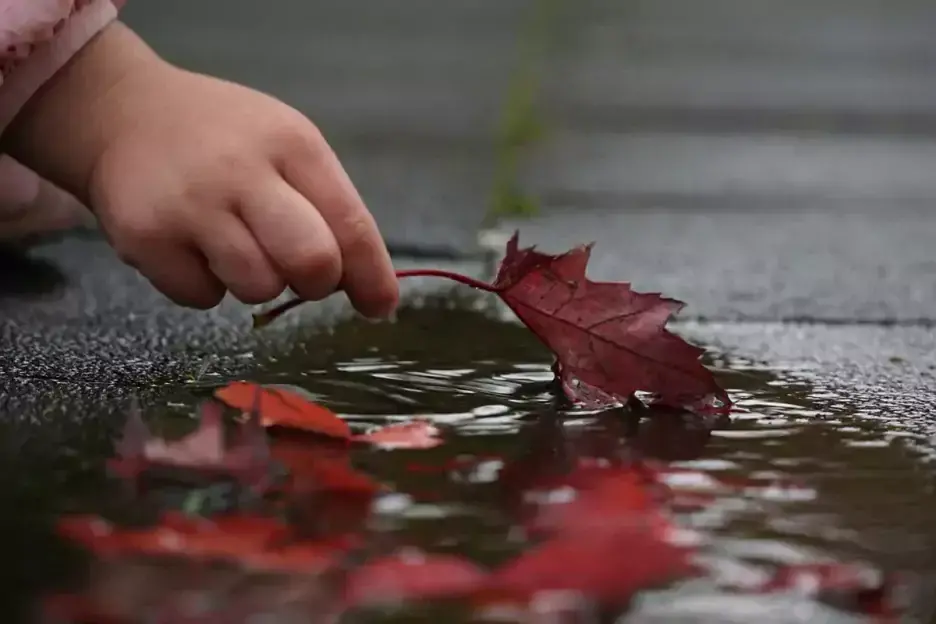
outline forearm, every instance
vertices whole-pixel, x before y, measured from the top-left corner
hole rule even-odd
[[[20,111],[5,131],[2,140],[2,150],[86,202],[88,182],[99,156],[106,148],[115,128],[133,122],[132,102],[121,102],[121,94],[133,91],[124,87],[135,80],[146,80],[145,75],[163,64],[157,55],[127,27],[114,21],[98,34],[47,82]]]

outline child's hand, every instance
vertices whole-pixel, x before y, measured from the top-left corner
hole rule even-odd
[[[396,305],[399,290],[390,259],[374,221],[336,157],[316,127],[297,111],[270,97],[247,88],[175,68],[153,57],[94,97],[93,119],[77,119],[74,124],[91,123],[103,128],[95,138],[94,164],[87,172],[86,197],[115,251],[176,303],[201,308],[216,306],[227,290],[246,303],[261,303],[278,296],[288,284],[303,298],[316,300],[342,288],[359,311],[368,316],[388,315]]]
[[[226,289],[246,303],[262,303],[279,295],[287,284],[305,299],[322,299],[341,286],[361,312],[371,315],[387,314],[396,303],[397,287],[387,251],[374,222],[337,159],[315,126],[300,114],[270,97],[237,85],[169,68],[158,82],[134,87],[126,101],[139,107],[139,116],[111,141],[97,163],[89,184],[89,197],[102,226],[120,257],[139,270],[175,302],[205,308],[218,304]]]

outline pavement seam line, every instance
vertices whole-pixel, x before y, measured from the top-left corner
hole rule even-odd
[[[539,140],[544,132],[544,124],[536,104],[542,81],[542,62],[556,38],[559,14],[564,0],[533,0],[530,7],[530,14],[523,24],[518,39],[515,65],[501,112],[501,118],[496,138],[495,168],[490,200],[482,228],[487,229],[493,228],[502,217],[529,216],[537,212],[535,203],[519,189],[517,180],[522,159],[528,148]]]

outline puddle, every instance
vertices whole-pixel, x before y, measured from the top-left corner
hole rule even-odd
[[[795,595],[743,597],[723,586],[755,582],[776,567],[817,561],[862,562],[879,571],[903,571],[927,577],[936,565],[936,504],[932,495],[933,476],[919,461],[918,452],[889,431],[886,422],[857,416],[846,395],[823,398],[823,409],[814,408],[816,390],[801,379],[717,353],[710,362],[739,406],[731,421],[713,430],[677,424],[666,418],[627,423],[589,412],[556,412],[547,353],[524,329],[473,310],[431,305],[402,311],[395,325],[348,321],[325,333],[303,335],[272,353],[255,352],[251,382],[299,386],[316,401],[346,418],[355,430],[421,416],[446,429],[446,444],[429,450],[356,451],[354,465],[406,496],[382,497],[383,513],[394,516],[396,542],[430,551],[465,555],[483,565],[495,565],[516,553],[515,524],[504,503],[506,467],[527,466],[530,457],[550,456],[549,446],[582,439],[598,448],[612,443],[670,463],[667,481],[675,490],[708,494],[710,505],[676,514],[677,523],[702,540],[709,577],[640,595],[621,622],[749,622],[753,616],[768,622],[870,622],[844,610]],[[176,434],[190,428],[195,402],[228,381],[207,369],[199,382],[172,392],[145,412],[154,428]],[[132,586],[168,583],[163,577],[136,569],[102,582],[104,590],[140,595]],[[74,508],[90,512],[103,503],[89,487],[72,501]],[[454,614],[397,614],[392,621],[456,621]],[[925,590],[914,584],[909,593],[915,609],[924,609]],[[578,618],[528,620],[540,622],[605,621]],[[178,569],[165,573],[180,584]],[[722,483],[742,483],[743,487],[723,488]]]

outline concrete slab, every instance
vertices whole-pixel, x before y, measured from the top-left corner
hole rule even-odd
[[[893,201],[928,200],[936,196],[936,181],[932,174],[932,163],[936,158],[936,140],[921,137],[844,135],[832,136],[787,132],[733,134],[696,132],[564,132],[556,130],[527,162],[528,190],[549,203],[551,196],[569,194],[590,203],[588,196],[621,196],[621,206],[626,208],[628,195],[667,195],[700,199],[708,210],[712,198],[725,199],[734,196],[756,203],[768,198],[777,208],[816,203],[819,210],[833,206],[825,200],[863,202],[877,200],[882,211],[890,209]]]

